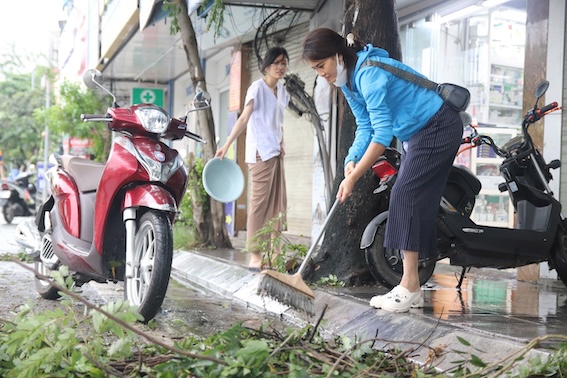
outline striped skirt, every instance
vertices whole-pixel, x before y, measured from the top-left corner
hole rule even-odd
[[[450,170],[459,147],[463,132],[463,125],[458,113],[443,104],[439,111],[430,119],[423,129],[413,135],[404,147],[401,164],[397,178],[391,194],[384,246],[388,248],[419,252],[419,258],[434,257],[436,252],[436,219],[440,202]]]
[[[281,212],[283,215],[277,224],[274,224],[274,230],[278,231],[282,230],[286,221],[285,213],[287,210],[287,201],[284,162],[282,156],[277,156],[265,161],[261,161],[257,156],[257,162],[253,164],[248,164],[251,177],[251,193],[248,206],[247,221],[247,250],[254,253],[259,239],[255,238],[256,232],[265,226],[268,221],[277,217]],[[271,235],[264,235],[267,238]]]

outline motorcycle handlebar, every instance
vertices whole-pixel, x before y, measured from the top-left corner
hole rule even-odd
[[[523,124],[522,124],[525,129],[542,118],[544,116],[554,111],[561,109],[557,102],[553,102],[541,108],[532,110],[528,112],[524,118]]]
[[[553,102],[541,108],[536,110],[536,112],[539,116],[543,116],[548,112],[556,110],[557,107],[558,109],[558,104],[557,102]]]
[[[89,122],[100,121],[107,122],[112,121],[112,117],[108,115],[87,114],[81,114],[81,120],[85,122]]]
[[[205,140],[200,136],[189,131],[186,131],[185,134],[185,136],[190,138],[198,142],[205,144],[208,142]]]
[[[487,145],[499,156],[505,158],[509,157],[510,154],[495,144],[490,136],[477,134],[476,129],[473,128],[473,135],[461,138],[461,144],[471,144],[459,152],[483,145]],[[561,109],[557,102],[553,102],[549,104],[529,112],[526,116],[523,123],[524,133],[527,133],[527,125],[533,123],[551,112]],[[523,157],[524,153],[521,153],[515,156],[518,158]],[[533,151],[530,149],[529,151],[525,151],[526,156],[530,154]],[[528,135],[526,139],[530,140]]]
[[[472,148],[477,147],[481,145],[488,145],[498,156],[505,157],[507,156],[506,152],[496,145],[491,137],[484,135],[476,134],[462,138],[461,144],[471,144],[459,152],[459,153]]]

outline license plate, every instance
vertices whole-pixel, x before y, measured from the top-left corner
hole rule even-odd
[[[4,190],[0,192],[0,198],[5,199],[9,199],[11,195],[11,191],[7,190]]]

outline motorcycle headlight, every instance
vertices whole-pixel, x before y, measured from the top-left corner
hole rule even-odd
[[[161,134],[167,130],[170,120],[168,114],[162,109],[158,107],[148,106],[146,107],[142,107],[135,110],[135,113],[142,125],[147,131],[158,134]]]

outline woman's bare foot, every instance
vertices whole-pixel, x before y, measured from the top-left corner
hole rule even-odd
[[[256,252],[252,252],[251,254],[250,252],[249,266],[248,264],[249,268],[256,270],[254,269],[256,269],[260,270],[262,267],[262,256],[260,253]]]

